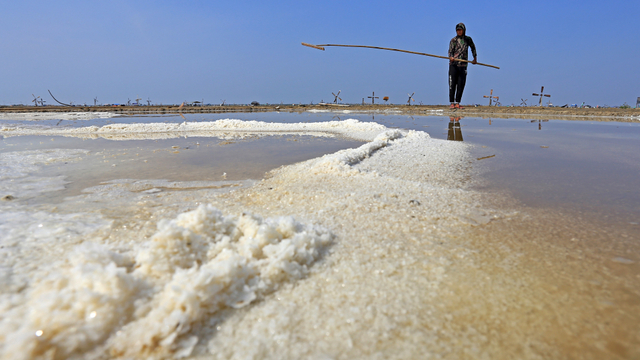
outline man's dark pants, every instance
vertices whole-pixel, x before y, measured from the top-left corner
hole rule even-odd
[[[467,74],[467,67],[461,67],[454,64],[450,64],[449,71],[449,97],[451,103],[460,103],[461,101],[463,91],[465,86]]]

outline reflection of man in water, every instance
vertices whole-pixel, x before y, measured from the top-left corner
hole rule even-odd
[[[462,117],[450,117],[450,121],[448,127],[448,135],[447,140],[458,141],[463,141],[460,124],[459,122],[461,118]]]

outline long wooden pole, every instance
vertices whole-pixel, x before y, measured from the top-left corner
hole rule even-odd
[[[398,49],[381,47],[360,45],[350,45],[330,44],[314,45],[302,42],[302,45],[321,50],[325,51],[324,47],[330,46],[341,47],[349,47],[368,48],[385,50],[402,52],[407,53],[427,56],[445,59],[449,59],[449,57],[430,54]],[[476,65],[480,65],[500,69],[498,66],[491,65],[477,62]],[[456,61],[471,63],[473,62],[471,61],[460,59],[453,59]]]
[[[55,101],[62,105],[68,106],[72,106],[72,105],[59,102],[52,94],[49,89],[48,91],[52,97]]]

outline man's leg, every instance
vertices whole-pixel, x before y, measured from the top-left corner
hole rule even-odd
[[[454,104],[455,100],[455,96],[456,88],[458,81],[458,77],[457,66],[453,65],[450,65],[449,70],[449,95],[450,103]]]
[[[464,89],[466,83],[467,69],[466,67],[458,67],[457,72],[457,77],[456,92],[455,101],[456,103],[460,103]]]

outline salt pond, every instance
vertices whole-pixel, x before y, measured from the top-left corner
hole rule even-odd
[[[640,236],[638,192],[633,188],[640,172],[640,124],[576,121],[423,117],[368,113],[250,113],[80,119],[1,119],[0,195],[14,197],[0,202],[1,261],[0,332],[5,358],[31,358],[41,354],[95,358],[104,356],[224,358],[540,358],[632,358],[640,355]],[[211,122],[232,117],[246,122],[222,122],[214,129]]]

